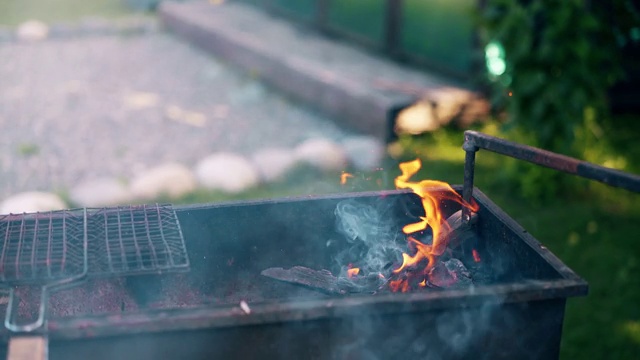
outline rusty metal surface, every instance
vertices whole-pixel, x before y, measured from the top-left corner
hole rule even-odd
[[[474,131],[465,131],[465,141],[463,147],[468,156],[465,165],[465,177],[470,176],[470,184],[464,183],[469,189],[474,177],[467,174],[473,172],[474,164],[471,160],[469,153],[483,149],[500,154],[522,160],[553,169],[604,183],[611,186],[625,189],[633,192],[640,193],[640,176],[601,166],[545,150],[509,141]]]
[[[467,150],[465,156],[465,160],[463,185],[462,196],[464,201],[470,203],[473,193],[475,166],[475,155],[476,151],[470,150],[472,151]],[[470,218],[470,209],[466,208],[463,208],[463,220]]]

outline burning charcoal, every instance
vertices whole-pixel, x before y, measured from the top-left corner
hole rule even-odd
[[[364,276],[360,276],[353,278],[349,279],[339,278],[339,282],[346,281],[351,281],[351,284],[349,284],[350,292],[355,293],[376,293],[382,289],[387,283],[386,278],[379,273],[371,273]]]
[[[443,262],[439,262],[430,270],[428,277],[427,285],[432,287],[441,288],[463,287],[472,284],[471,276],[468,270],[460,260],[453,258]]]
[[[455,258],[453,258],[444,262],[444,264],[450,272],[454,272],[458,275],[458,279],[462,281],[464,279],[470,279],[471,276],[470,273],[463,263],[459,260]]]

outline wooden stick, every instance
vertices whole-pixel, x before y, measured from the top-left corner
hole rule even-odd
[[[260,274],[281,281],[300,285],[331,294],[336,294],[343,295],[349,293],[354,293],[373,292],[379,289],[381,280],[377,277],[367,277],[365,276],[351,279],[336,277],[325,269],[319,270],[315,270],[300,266],[295,266],[289,269],[285,269],[278,267],[266,269]]]
[[[20,336],[18,337],[12,337],[9,342],[7,360],[48,360],[48,338],[41,336]]]

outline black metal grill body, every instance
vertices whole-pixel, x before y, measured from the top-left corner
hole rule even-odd
[[[422,214],[417,196],[403,191],[381,192],[180,207],[176,209],[189,254],[192,269],[181,281],[200,291],[209,302],[181,308],[142,309],[114,314],[62,317],[50,320],[46,332],[50,340],[50,359],[234,358],[333,359],[464,359],[558,358],[565,304],[567,297],[586,295],[587,284],[480,192],[476,189],[474,196],[480,206],[477,228],[480,241],[462,245],[462,252],[469,252],[472,246],[478,250],[484,264],[490,267],[491,279],[473,287],[455,290],[433,290],[401,294],[397,293],[365,294],[340,297],[327,295],[259,276],[265,268],[301,265],[317,269],[334,267],[341,236],[336,232],[334,209],[341,200],[354,197],[363,202],[384,201],[389,203],[394,220],[401,225],[411,223]],[[238,305],[244,299],[252,309],[248,314]],[[452,213],[460,209],[450,205],[444,209]]]

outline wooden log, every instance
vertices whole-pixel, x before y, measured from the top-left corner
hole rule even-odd
[[[439,243],[447,244],[449,249],[455,249],[467,240],[476,236],[476,230],[473,228],[478,219],[477,213],[471,213],[470,221],[465,222],[463,218],[463,211],[459,210],[448,218],[446,220],[450,228],[446,228],[441,233],[439,237],[440,239]]]
[[[295,266],[289,269],[285,269],[277,267],[266,269],[260,274],[284,282],[300,285],[330,294],[335,294],[342,295],[350,293],[374,292],[380,288],[382,280],[375,276],[360,276],[357,278],[351,279],[340,277],[336,277],[329,271],[325,269],[319,270],[315,270],[300,266]]]

